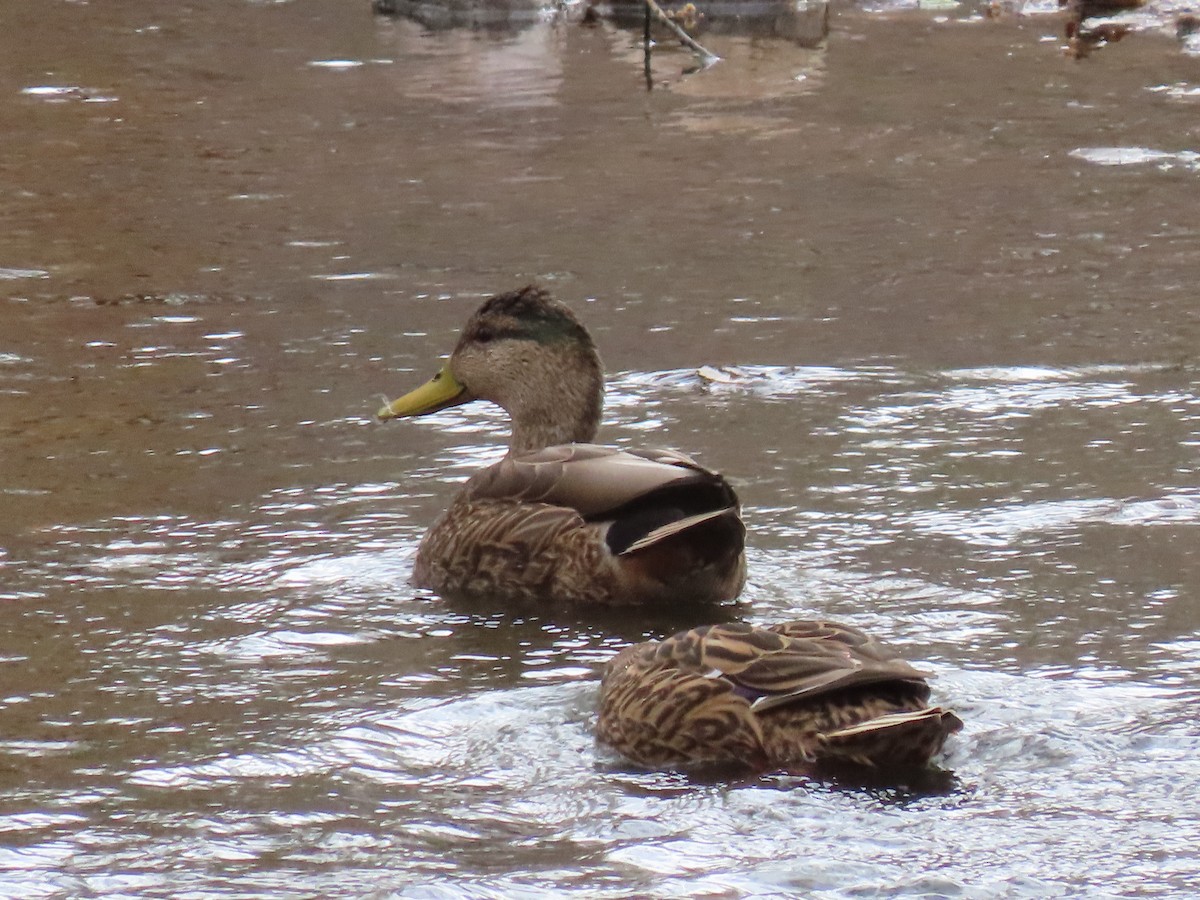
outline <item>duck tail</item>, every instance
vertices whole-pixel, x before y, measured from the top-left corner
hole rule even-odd
[[[619,556],[630,556],[660,545],[680,535],[701,536],[710,533],[714,536],[735,537],[739,549],[745,533],[738,511],[734,506],[696,514],[684,517],[657,527],[631,543],[620,551]]]
[[[936,706],[923,709],[890,713],[820,735],[821,749],[817,755],[830,762],[844,762],[879,768],[926,766],[941,749],[947,737],[961,729],[963,722],[952,712]]]

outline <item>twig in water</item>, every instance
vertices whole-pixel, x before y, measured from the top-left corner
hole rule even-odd
[[[652,18],[650,5],[647,3],[644,8],[643,48],[644,76],[646,83],[647,91],[653,90],[653,79],[651,61],[651,50],[652,46],[651,29],[651,24]]]
[[[668,28],[684,45],[703,58],[703,64],[707,66],[719,61],[720,57],[710,51],[699,43],[672,19],[667,15],[655,0],[645,0],[648,13],[653,15],[656,20]],[[647,47],[649,46],[647,32]]]

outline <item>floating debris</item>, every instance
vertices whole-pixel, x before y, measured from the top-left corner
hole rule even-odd
[[[696,373],[704,382],[726,385],[743,385],[751,382],[764,380],[767,376],[760,372],[752,372],[736,366],[725,366],[717,367],[705,365],[696,369]]]

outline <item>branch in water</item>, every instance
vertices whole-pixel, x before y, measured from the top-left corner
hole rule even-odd
[[[682,43],[694,52],[703,57],[706,66],[718,61],[720,57],[701,45],[673,20],[667,15],[655,0],[645,0],[647,8],[653,15],[656,20],[670,29]]]

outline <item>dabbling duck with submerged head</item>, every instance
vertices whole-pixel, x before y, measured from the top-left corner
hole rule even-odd
[[[762,627],[738,623],[696,627],[665,639],[629,646],[610,660],[603,672],[597,738],[636,764],[648,768],[738,767],[756,771],[783,769],[799,773],[827,767],[851,767],[878,772],[909,772],[929,766],[949,735],[961,729],[963,722],[951,711],[929,704],[930,691],[925,674],[904,661],[887,645],[850,626],[818,621],[793,621]]]

